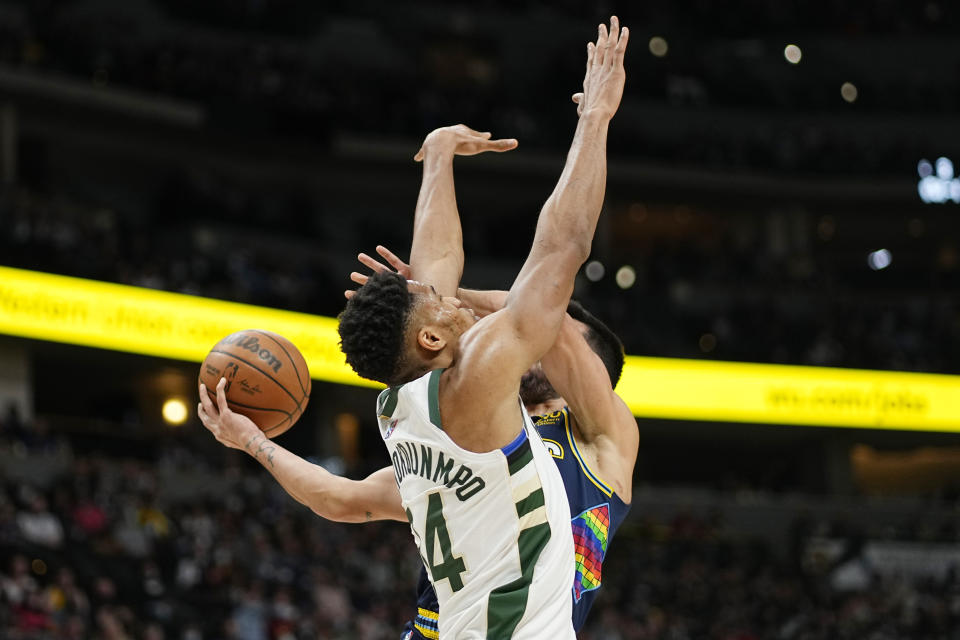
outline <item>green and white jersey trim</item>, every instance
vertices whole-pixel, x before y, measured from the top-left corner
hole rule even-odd
[[[559,472],[518,401],[518,437],[504,449],[482,453],[466,451],[455,444],[443,430],[438,400],[440,369],[401,387],[384,390],[377,402],[381,434],[388,449],[414,538],[435,588],[440,606],[439,638],[530,638],[573,639],[569,586],[573,579],[573,545],[569,527],[569,509]]]

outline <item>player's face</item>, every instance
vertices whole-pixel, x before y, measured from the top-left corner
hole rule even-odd
[[[453,331],[459,336],[477,322],[477,318],[472,309],[465,307],[462,301],[455,297],[445,297],[440,295],[433,286],[411,280],[408,284],[408,289],[418,297],[418,303],[425,322],[434,322]]]
[[[546,403],[548,401],[559,397],[559,395],[547,379],[539,362],[533,365],[521,378],[520,391],[521,400],[528,409],[532,407]]]

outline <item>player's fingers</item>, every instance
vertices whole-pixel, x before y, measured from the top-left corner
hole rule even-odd
[[[408,265],[391,251],[382,245],[378,245],[376,248],[377,253],[382,257],[399,273],[408,267]]]
[[[198,403],[198,416],[203,426],[216,436],[218,433],[218,426],[215,417],[208,412],[204,407],[202,403]]]
[[[588,72],[592,66],[596,47],[592,41],[587,43],[587,58],[586,67]]]
[[[584,95],[583,92],[579,92],[572,95],[572,100],[577,106],[577,114],[579,117],[582,113],[583,107],[583,99]]]
[[[354,282],[362,286],[366,283],[368,279],[367,275],[356,272],[351,272],[350,279]]]
[[[613,64],[614,60],[614,56],[612,54],[613,47],[617,44],[619,37],[619,21],[617,16],[611,16],[609,34],[606,41],[605,64]]]
[[[358,256],[358,261],[372,270],[377,273],[389,270],[387,266],[365,253],[360,253]]]
[[[629,28],[624,26],[621,30],[620,36],[615,49],[617,61],[618,62],[622,63],[623,57],[629,38]]]
[[[216,425],[214,419],[208,414],[203,410],[202,405],[198,405],[198,415],[200,419],[202,424],[210,431],[215,433],[216,429]]]
[[[230,411],[227,401],[225,389],[227,381],[225,377],[221,377],[216,389],[217,403],[220,414],[223,415]]]
[[[493,151],[498,152],[503,152],[511,150],[518,146],[518,141],[515,139],[501,139],[499,140],[495,140],[489,141],[488,148]]]
[[[211,420],[207,413],[205,412],[201,403],[198,403],[197,409],[197,413],[200,420],[204,427],[212,431],[211,424]]]
[[[414,157],[414,161],[416,162],[420,162],[423,160],[424,156],[424,150],[422,146],[415,155]]]
[[[357,293],[353,290],[344,290],[344,295],[347,300],[349,300]]]
[[[604,57],[606,48],[607,36],[608,38],[607,28],[605,24],[600,24],[598,28],[598,36],[596,44],[596,49],[593,61],[594,65],[602,65],[604,61]]]
[[[211,401],[210,394],[203,382],[199,382],[200,399],[200,403],[206,414],[212,416],[216,414],[216,409]]]

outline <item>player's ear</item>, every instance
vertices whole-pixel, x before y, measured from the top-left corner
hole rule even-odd
[[[447,342],[445,338],[437,328],[431,325],[425,325],[418,330],[417,339],[418,345],[425,350],[433,352],[439,352],[446,346]]]

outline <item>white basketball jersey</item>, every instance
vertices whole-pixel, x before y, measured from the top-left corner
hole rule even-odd
[[[439,637],[443,640],[490,639],[539,639],[564,640],[574,638],[570,589],[575,564],[568,503],[559,472],[523,409],[518,438],[505,448],[485,453],[468,452],[455,444],[442,429],[437,392],[442,370],[435,370],[405,385],[384,390],[377,401],[379,426],[393,464],[406,513],[439,602]]]

